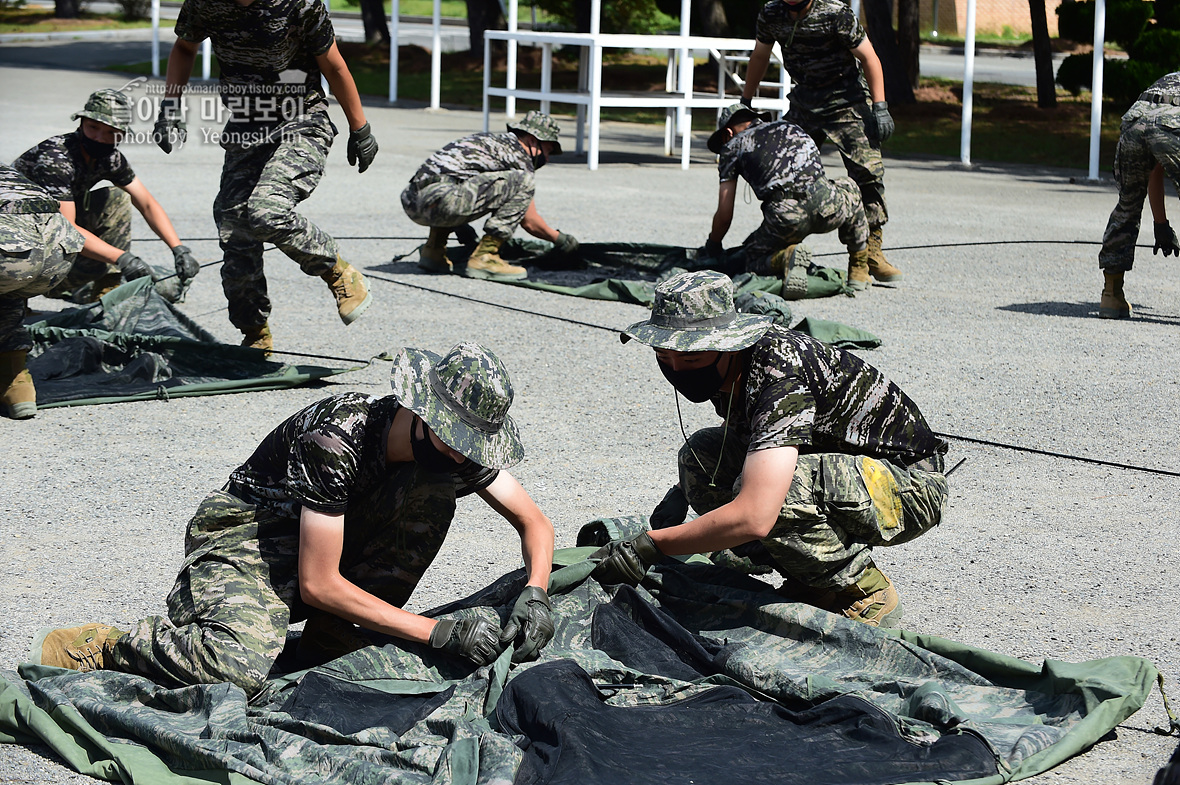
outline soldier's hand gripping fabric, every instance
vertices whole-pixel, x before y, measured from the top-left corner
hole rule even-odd
[[[1160,222],[1154,222],[1154,229],[1155,242],[1153,248],[1153,256],[1162,251],[1165,257],[1175,254],[1180,256],[1180,242],[1177,238],[1177,236],[1167,220]]]
[[[895,123],[888,110],[888,105],[886,101],[874,102],[872,108],[873,116],[875,121],[878,141],[883,143],[891,137],[895,129]]]
[[[178,245],[172,249],[174,257],[175,268],[177,276],[184,282],[196,277],[200,270],[200,265],[188,247],[184,245]]]
[[[605,586],[624,583],[633,586],[638,585],[650,567],[662,559],[663,555],[646,531],[628,540],[612,542],[591,554],[590,560],[600,560],[591,575]]]
[[[357,165],[359,160],[358,173],[366,172],[378,152],[378,144],[371,132],[370,124],[366,122],[362,127],[350,132],[347,144],[347,159],[350,166]]]
[[[537,586],[529,585],[520,594],[500,635],[499,642],[502,647],[519,640],[512,658],[513,662],[523,662],[536,658],[542,648],[552,639],[555,629],[550,600],[545,590]]]
[[[430,643],[431,647],[465,658],[480,666],[486,665],[496,659],[502,651],[499,641],[499,630],[491,623],[482,619],[463,618],[458,620],[444,619],[437,622],[430,635]]]
[[[561,253],[567,255],[571,255],[577,252],[580,246],[579,242],[574,236],[564,232],[559,231],[556,239],[554,243],[556,249]]]
[[[166,154],[170,154],[173,149],[174,145],[178,148],[183,145],[187,137],[187,127],[182,117],[179,98],[164,98],[160,104],[160,108],[153,132],[153,139]]]

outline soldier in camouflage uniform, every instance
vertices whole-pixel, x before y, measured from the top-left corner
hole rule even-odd
[[[1099,266],[1104,275],[1105,282],[1100,301],[1099,316],[1103,318],[1130,318],[1132,310],[1123,292],[1124,274],[1132,268],[1144,199],[1150,204],[1154,225],[1153,256],[1161,251],[1167,256],[1180,253],[1180,244],[1166,217],[1164,183],[1165,174],[1180,190],[1180,72],[1173,72],[1161,78],[1143,93],[1122,118],[1121,132],[1114,165],[1114,173],[1119,189],[1119,200],[1108,221],[1099,255]]]
[[[35,416],[36,398],[33,380],[26,366],[27,354],[33,345],[23,323],[29,297],[46,293],[65,279],[85,241],[61,211],[59,203],[47,191],[10,167],[0,164],[0,391],[8,416],[19,420]]]
[[[538,111],[529,111],[521,121],[507,123],[508,133],[478,133],[456,140],[433,154],[423,163],[400,196],[405,212],[414,222],[431,228],[428,239],[421,249],[419,267],[429,272],[447,274],[453,269],[446,255],[446,242],[451,230],[467,228],[468,222],[487,214],[483,236],[467,262],[465,276],[484,279],[517,280],[528,277],[525,268],[505,263],[499,255],[500,246],[521,226],[535,237],[552,242],[560,253],[573,254],[579,246],[574,236],[550,228],[536,209],[534,174],[553,155],[560,155],[559,126],[551,117]]]
[[[347,392],[308,406],[274,429],[222,489],[207,496],[188,526],[185,563],[167,602],[168,616],[143,619],[125,633],[103,624],[40,632],[30,654],[41,663],[82,670],[102,667],[145,675],[166,686],[229,681],[253,695],[262,688],[290,624],[307,618],[298,653],[309,666],[371,644],[367,631],[429,645],[484,665],[514,642],[516,661],[534,657],[555,631],[547,589],[554,543],[553,525],[506,469],[524,457],[515,422],[506,414],[514,396],[511,381],[497,357],[477,344],[461,343],[443,357],[417,349],[403,349],[395,359],[391,380],[393,395],[382,398]],[[477,493],[519,532],[528,581],[502,629],[484,619],[434,620],[401,609],[442,545],[455,512],[457,496]]]
[[[711,401],[724,424],[696,432],[679,452],[680,494],[701,516],[682,524],[684,509],[663,527],[601,548],[595,575],[605,583],[639,582],[650,565],[667,555],[741,549],[772,565],[786,579],[780,591],[792,600],[806,602],[875,626],[894,624],[902,612],[896,590],[872,559],[872,547],[906,543],[939,523],[948,491],[942,463],[948,444],[933,433],[915,404],[881,373],[850,353],[829,347],[804,334],[773,324],[769,317],[735,313],[731,280],[710,271],[681,274],[657,285],[652,318],[631,326],[622,336],[654,347],[660,370],[678,392],[693,402]]]
[[[318,0],[277,0],[260,4],[250,0],[185,0],[175,24],[177,39],[170,55],[166,88],[155,130],[158,145],[167,153],[186,137],[185,108],[181,101],[200,43],[208,37],[220,66],[221,101],[231,116],[217,140],[225,151],[220,190],[213,207],[224,257],[221,274],[231,322],[243,333],[243,344],[270,351],[274,343],[268,320],[272,309],[263,268],[263,242],[271,242],[297,263],[306,275],[322,277],[334,296],[341,320],[348,325],[363,315],[372,301],[363,275],[340,257],[336,240],[295,211],[297,205],[310,196],[319,183],[337,129],[330,119],[321,73],[345,113],[350,131],[347,146],[348,162],[364,173],[378,152],[352,76],[337,47],[326,5]]]
[[[884,169],[880,148],[895,128],[886,103],[882,68],[870,41],[847,3],[842,0],[768,0],[757,18],[755,50],[751,53],[742,102],[750,106],[769,63],[774,42],[780,43],[786,69],[793,82],[787,119],[804,129],[820,147],[826,139],[836,146],[852,179],[859,185],[870,232],[868,244],[870,273],[880,282],[900,281],[902,272],[887,261],[882,250],[882,228],[889,218],[884,196]]]
[[[125,280],[151,275],[158,283],[157,290],[170,301],[178,301],[201,268],[188,247],[182,244],[163,208],[138,178],[117,146],[122,136],[131,129],[132,101],[126,94],[114,89],[104,89],[91,93],[83,109],[71,116],[80,123],[76,132],[50,137],[23,153],[12,166],[46,190],[60,205],[61,212],[85,238],[85,245],[68,274],[51,294],[89,302]],[[141,213],[151,229],[166,243],[173,253],[175,273],[151,267],[131,251],[131,205]],[[94,184],[109,180],[114,187],[93,189]]]
[[[799,127],[787,121],[769,122],[769,113],[758,113],[740,104],[733,104],[722,111],[716,132],[708,140],[709,149],[719,155],[720,188],[717,207],[704,251],[711,256],[721,256],[723,239],[731,225],[739,175],[745,178],[762,204],[763,222],[743,243],[750,271],[763,275],[783,277],[783,297],[796,300],[806,296],[807,280],[805,268],[790,263],[794,256],[791,249],[810,234],[836,231],[849,252],[848,285],[858,291],[870,286],[866,246],[868,230],[859,190],[850,178],[828,179],[814,141]]]

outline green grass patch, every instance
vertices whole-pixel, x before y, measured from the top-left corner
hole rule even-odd
[[[55,17],[52,8],[33,7],[27,6],[22,8],[0,7],[0,34],[19,33],[76,32],[95,30],[141,28],[152,26],[150,20],[124,20],[120,15],[110,14],[97,14],[86,12],[74,19],[60,19]]]

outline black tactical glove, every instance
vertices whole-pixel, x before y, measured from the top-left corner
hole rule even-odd
[[[1162,251],[1165,257],[1175,254],[1180,257],[1180,242],[1177,238],[1177,236],[1167,220],[1160,222],[1155,222],[1154,227],[1155,243],[1153,249],[1153,256]]]
[[[550,601],[545,590],[536,586],[528,585],[520,594],[507,621],[499,637],[500,646],[505,647],[520,637],[521,641],[514,651],[512,658],[513,662],[522,662],[536,658],[540,650],[552,639],[555,629]]]
[[[710,239],[706,240],[705,244],[696,250],[696,254],[697,258],[706,258],[715,259],[724,256],[724,248],[721,242]]]
[[[610,585],[624,583],[633,586],[638,585],[650,567],[661,559],[663,555],[646,531],[628,540],[618,541],[609,544],[591,554],[590,559],[600,561],[591,574],[602,584]]]
[[[174,145],[179,148],[187,138],[187,127],[182,117],[179,98],[164,98],[160,104],[160,109],[153,133],[153,139],[166,154],[170,154]]]
[[[580,244],[575,237],[567,233],[559,231],[558,235],[554,242],[555,248],[563,254],[569,255],[577,252]]]
[[[193,255],[190,249],[184,245],[178,245],[172,249],[174,256],[175,267],[177,276],[183,280],[190,280],[198,274],[200,270],[200,265]]]
[[[356,165],[359,160],[358,173],[363,173],[371,164],[378,150],[378,143],[371,133],[370,125],[366,122],[361,128],[350,132],[347,144],[347,158],[349,166]]]
[[[748,98],[743,95],[738,102],[747,108],[752,110],[752,98]]]
[[[449,653],[463,657],[480,666],[488,664],[497,658],[502,650],[499,646],[499,631],[496,626],[483,619],[464,618],[458,620],[444,619],[437,622],[430,635],[430,644],[432,648],[441,649]]]
[[[895,130],[895,123],[888,110],[888,105],[886,101],[881,101],[872,103],[872,112],[875,120],[877,136],[878,141],[882,143],[888,140]]]
[[[652,529],[659,529],[678,525],[684,522],[688,513],[689,503],[680,485],[671,487],[649,517],[649,521]]]
[[[116,265],[123,276],[128,281],[147,276],[152,275],[153,271],[151,267],[139,257],[127,251],[120,255],[116,261]]]

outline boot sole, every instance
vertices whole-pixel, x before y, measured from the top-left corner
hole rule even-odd
[[[883,283],[889,283],[902,280],[905,276],[901,273],[889,275],[880,275],[872,272],[872,277],[877,281]]]
[[[361,304],[346,314],[340,314],[340,318],[345,325],[349,325],[361,317],[371,304],[372,300],[372,293],[367,293],[366,297]]]
[[[453,268],[450,266],[434,266],[420,261],[417,265],[419,269],[431,274],[445,275],[451,273]]]
[[[35,401],[27,401],[7,405],[7,410],[11,419],[29,419],[34,417],[37,411],[37,407]]]
[[[806,298],[808,290],[807,272],[795,265],[788,273],[783,282],[782,289],[782,297],[786,300],[797,300]]]
[[[500,281],[505,281],[524,280],[528,278],[528,273],[509,273],[509,274],[489,272],[476,269],[467,268],[464,272],[464,276],[470,278],[483,280]]]
[[[891,611],[880,619],[877,626],[880,628],[898,628],[900,625],[900,621],[904,614],[903,606],[899,598],[898,605]]]
[[[1131,319],[1131,312],[1130,307],[1126,310],[1115,308],[1101,308],[1100,306],[1098,313],[1099,317],[1105,319]]]

